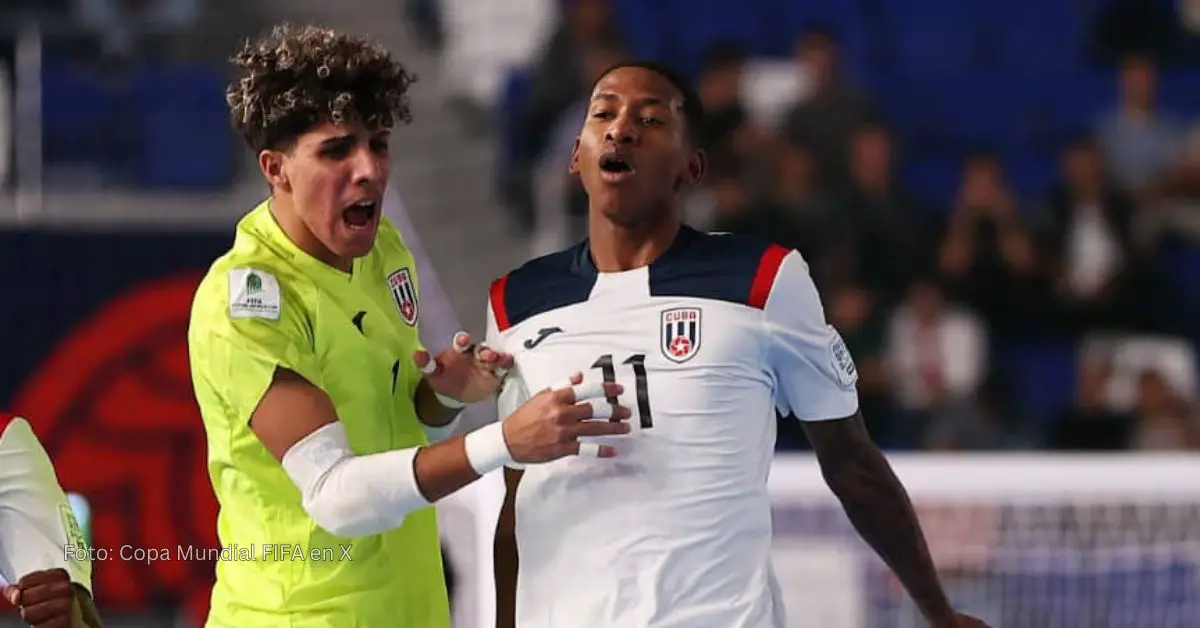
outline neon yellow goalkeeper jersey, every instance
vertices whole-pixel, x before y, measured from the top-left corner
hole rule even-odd
[[[240,221],[232,249],[213,264],[195,296],[189,330],[190,361],[195,390],[207,434],[209,474],[220,506],[218,533],[222,545],[208,626],[227,628],[450,628],[450,618],[434,508],[413,512],[398,530],[350,539],[334,537],[316,525],[303,509],[300,491],[249,428],[250,417],[278,367],[290,368],[324,390],[332,399],[355,453],[364,454],[428,444],[412,400],[421,376],[410,357],[418,347],[418,285],[414,261],[397,230],[384,218],[373,251],[355,261],[352,274],[341,272],[304,253],[285,236],[264,202]]]

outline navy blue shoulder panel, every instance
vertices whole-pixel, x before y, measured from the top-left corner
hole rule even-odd
[[[685,297],[717,300],[759,308],[763,307],[765,294],[760,295],[764,285],[768,294],[782,258],[789,251],[760,237],[737,234],[707,234],[685,227],[671,249],[650,267],[650,295],[655,296]]]
[[[531,260],[493,283],[491,300],[498,327],[502,331],[539,314],[585,301],[590,295],[596,280],[596,271],[588,264],[580,263],[580,257],[589,258],[585,243],[562,251]]]

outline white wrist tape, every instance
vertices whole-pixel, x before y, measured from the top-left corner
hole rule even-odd
[[[304,509],[319,526],[335,536],[350,537],[381,533],[399,527],[409,513],[431,505],[419,491],[413,464],[418,448],[403,449],[362,456],[355,455],[350,449],[343,424],[336,421],[314,431],[291,447],[285,454],[282,461],[283,468],[301,491]]]
[[[473,469],[481,476],[514,462],[504,438],[502,423],[493,423],[472,432],[465,437],[464,442],[468,459]]]

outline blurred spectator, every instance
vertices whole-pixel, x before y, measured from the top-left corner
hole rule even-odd
[[[577,177],[568,173],[575,139],[587,117],[590,95],[585,88],[576,93],[576,101],[567,108],[552,127],[549,139],[532,172],[534,213],[531,256],[538,256],[562,249],[585,237],[587,224],[587,200]],[[623,51],[614,46],[598,46],[584,52],[582,66],[586,83],[594,83],[607,69],[625,59]]]
[[[988,360],[988,343],[982,322],[965,308],[948,305],[938,284],[930,278],[913,282],[907,301],[896,310],[889,322],[886,351],[893,387],[902,415],[901,438],[911,444],[919,443],[928,427],[933,423],[966,424],[974,423],[974,395],[985,377]]]
[[[810,96],[797,104],[786,114],[782,127],[785,139],[812,151],[817,163],[822,185],[837,187],[849,178],[846,170],[849,140],[854,130],[863,123],[874,118],[874,105],[870,97],[847,83],[840,70],[837,45],[832,33],[824,28],[815,28],[803,35],[798,42],[796,51],[797,61],[811,80]]]
[[[1108,360],[1089,360],[1082,363],[1079,369],[1075,405],[1055,418],[1050,425],[1047,445],[1054,450],[1079,451],[1114,451],[1129,449],[1135,419],[1131,414],[1110,409],[1107,403],[1106,396],[1112,369]]]
[[[101,53],[107,57],[117,59],[140,58],[159,58],[170,49],[172,38],[193,26],[199,17],[199,0],[78,0],[78,20],[99,43]]]
[[[755,201],[745,179],[744,171],[736,161],[716,162],[709,175],[709,181],[706,187],[710,195],[708,204],[704,206],[696,205],[688,209],[689,224],[708,224],[712,230],[723,232],[750,233],[770,237],[769,215]]]
[[[1095,22],[1092,26],[1093,45],[1095,57],[1102,63],[1114,64],[1132,54],[1139,53],[1153,54],[1159,57],[1169,52],[1171,42],[1177,30],[1169,3],[1155,0],[1113,0],[1104,10],[1097,13]]]
[[[534,224],[533,168],[546,148],[558,120],[589,89],[588,75],[584,67],[590,50],[621,47],[622,40],[615,25],[609,0],[572,0],[565,3],[566,14],[535,61],[529,97],[519,117],[517,137],[522,143],[516,153],[521,156],[522,163],[507,164],[502,193],[519,226],[528,231]]]
[[[1164,236],[1177,235],[1194,243],[1200,241],[1200,125],[1194,125],[1184,139],[1180,157],[1168,173],[1163,183],[1159,202],[1150,207],[1152,211],[1144,212],[1135,232],[1136,239],[1145,248],[1155,247]]]
[[[994,332],[999,334],[1018,329],[1026,329],[1044,313],[1044,285],[1038,276],[1033,242],[1017,211],[1015,197],[1004,176],[1000,162],[995,156],[982,154],[969,158],[965,163],[962,182],[939,252],[938,267],[952,297],[969,305],[982,314]]]
[[[414,33],[423,45],[434,50],[440,50],[444,44],[445,34],[440,3],[436,0],[405,0],[405,14],[413,28]]]
[[[740,78],[745,62],[744,51],[736,44],[720,43],[709,50],[697,81],[697,92],[706,111],[706,124],[701,131],[702,143],[711,160],[717,161],[742,158],[742,152],[736,147],[747,142],[738,142],[736,136],[745,134],[747,125],[747,115],[740,98]]]
[[[1083,343],[1080,353],[1080,360],[1090,363],[1096,361],[1106,362],[1111,370],[1106,380],[1105,398],[1108,409],[1120,412],[1136,412],[1142,374],[1149,369],[1163,375],[1180,398],[1195,400],[1200,394],[1200,377],[1197,372],[1198,358],[1195,348],[1188,339],[1170,336],[1110,334],[1094,334]]]
[[[1038,440],[1030,437],[1031,429],[1020,422],[1020,416],[1006,382],[996,373],[990,371],[979,385],[973,398],[962,406],[961,411],[942,413],[929,425],[924,440],[924,446],[931,451],[985,451],[1030,449]]]
[[[839,331],[855,361],[859,373],[858,390],[861,410],[869,430],[878,442],[885,445],[892,445],[894,428],[891,410],[892,402],[890,373],[886,363],[882,314],[871,294],[860,286],[845,285],[831,291],[829,301],[829,322]]]
[[[1134,449],[1143,450],[1200,450],[1200,435],[1195,408],[1173,391],[1161,373],[1153,369],[1147,369],[1141,375],[1139,383],[1138,416],[1132,444]]]
[[[818,189],[815,168],[811,154],[800,147],[785,145],[780,148],[768,201],[763,211],[770,213],[773,218],[770,222],[770,236],[775,242],[797,249],[808,262],[818,285],[824,285],[824,274],[820,268],[822,251],[826,250],[833,210],[822,192]]]
[[[881,124],[869,123],[858,128],[850,139],[849,180],[836,196],[835,219],[840,225],[836,233],[827,234],[824,240],[833,254],[842,258],[841,271],[862,284],[888,306],[903,298],[906,286],[915,274],[933,261],[928,253],[932,248],[929,213],[921,210],[903,188],[895,173],[895,148],[892,134]]]
[[[1119,75],[1119,100],[1115,109],[1102,117],[1098,129],[1098,137],[1106,158],[1108,169],[1121,185],[1139,197],[1148,195],[1174,162],[1178,153],[1179,140],[1184,130],[1172,116],[1160,109],[1157,100],[1157,68],[1153,59],[1144,55],[1131,55],[1122,62]]]
[[[1132,225],[1135,209],[1132,199],[1106,178],[1099,148],[1089,139],[1078,139],[1067,146],[1062,157],[1062,181],[1051,193],[1038,230],[1042,256],[1067,316],[1067,327],[1079,330],[1097,326],[1125,328],[1152,324],[1154,294],[1138,298],[1143,284],[1138,281],[1144,274],[1145,259],[1134,246]]]
[[[741,99],[742,75],[746,61],[745,54],[738,44],[720,43],[713,46],[708,52],[697,83],[697,92],[706,111],[706,123],[702,133],[702,143],[712,161],[737,160],[746,165],[753,165],[759,160],[755,157],[771,152],[770,138],[753,124]]]
[[[614,24],[610,2],[606,0],[572,0],[565,3],[566,15],[535,62],[534,75],[529,99],[523,114],[522,127],[525,131],[531,154],[539,155],[544,148],[553,123],[590,87],[584,65],[588,51],[597,48],[613,48],[621,45],[621,39]]]
[[[1200,203],[1200,125],[1194,125],[1186,134],[1183,141],[1178,160],[1170,169],[1164,181],[1162,196],[1168,200],[1193,204]]]
[[[803,243],[808,234],[804,214],[804,204],[811,201],[811,177],[803,157],[780,161],[781,167],[791,166],[790,172],[781,169],[777,189],[765,196],[755,193],[748,181],[747,166],[740,160],[728,155],[723,159],[711,160],[705,185],[685,203],[685,215],[692,226],[723,232],[755,234],[785,246],[803,251]],[[788,200],[794,201],[796,205],[788,204]]]

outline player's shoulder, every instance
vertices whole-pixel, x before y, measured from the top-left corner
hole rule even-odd
[[[232,246],[209,266],[196,291],[192,306],[191,326],[195,329],[216,329],[236,319],[282,320],[289,310],[306,309],[311,306],[309,297],[317,292],[312,280],[293,266],[287,256],[269,241],[259,238],[239,225],[237,236]]]
[[[489,302],[498,328],[501,332],[538,314],[586,301],[595,283],[597,273],[584,262],[588,254],[586,241],[563,250],[535,258],[493,280],[489,294]]]
[[[689,298],[715,300],[760,309],[764,307],[786,258],[799,256],[798,252],[756,235],[718,232],[708,233],[685,227],[680,235],[681,241],[674,250],[650,267],[650,292],[652,296]]]

